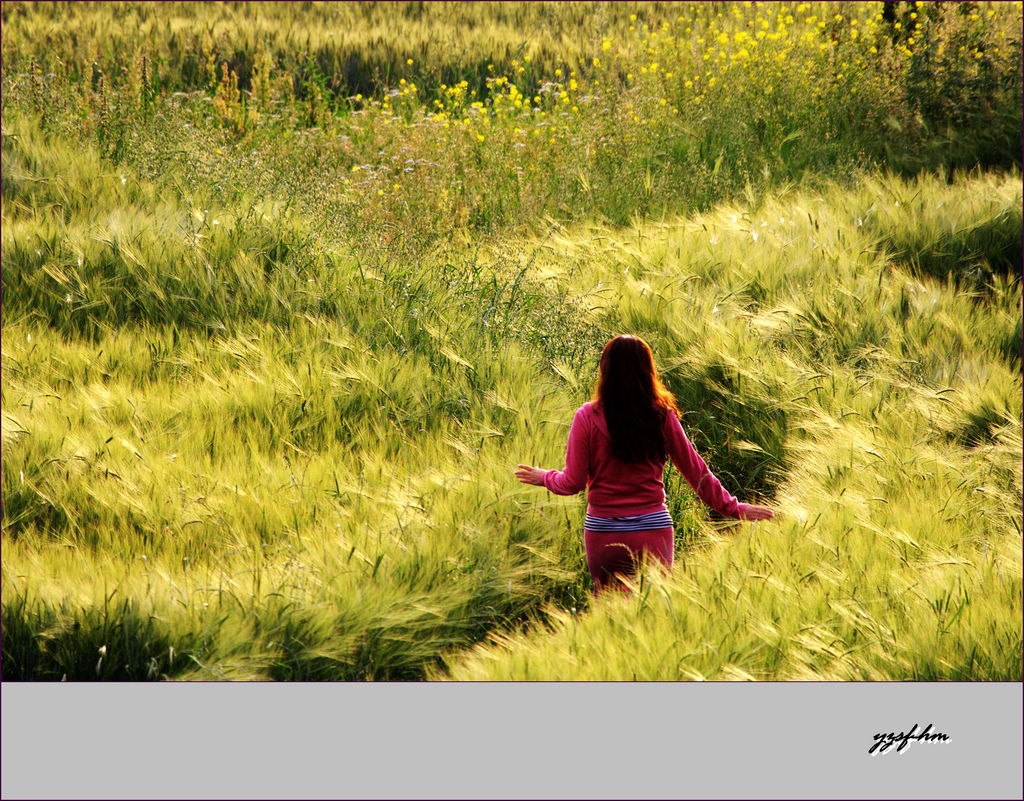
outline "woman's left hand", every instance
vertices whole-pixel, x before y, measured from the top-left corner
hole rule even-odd
[[[772,519],[775,513],[771,508],[753,504],[740,504],[739,511],[739,518],[743,520],[754,521]]]
[[[541,468],[518,464],[519,470],[515,471],[514,475],[522,483],[540,486],[544,486],[544,477],[548,471]]]

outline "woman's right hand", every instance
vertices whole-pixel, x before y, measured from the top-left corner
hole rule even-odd
[[[547,471],[541,468],[520,464],[514,474],[520,482],[537,486],[544,486],[544,477]]]
[[[741,503],[739,507],[739,518],[743,520],[756,521],[770,519],[774,517],[774,511],[768,507],[752,504]]]

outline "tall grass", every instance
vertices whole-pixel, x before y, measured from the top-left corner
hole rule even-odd
[[[182,172],[211,184],[305,202],[310,215],[353,233],[372,230],[374,238],[412,230],[433,243],[466,229],[483,232],[535,225],[546,216],[628,223],[633,216],[703,210],[748,188],[758,193],[784,181],[838,178],[878,164],[909,173],[935,168],[1010,167],[1020,164],[1021,4],[937,4],[905,9],[893,23],[883,20],[882,3],[748,5],[691,4],[409,5],[386,36],[382,27],[383,7],[320,3],[302,14],[293,6],[229,6],[123,5],[116,35],[100,37],[109,16],[102,8],[11,6],[4,36],[6,108],[41,114],[46,125],[92,138],[105,155],[153,177]],[[521,47],[509,43],[534,27],[544,32]],[[473,51],[473,67],[462,61],[463,47]],[[373,60],[400,61],[394,70]]]
[[[136,59],[148,58],[148,82],[156,89],[176,91],[213,87],[220,81],[222,63],[238,76],[238,87],[247,91],[259,85],[266,58],[301,94],[319,91],[330,101],[358,94],[370,95],[403,79],[416,79],[435,93],[441,84],[472,83],[472,92],[485,91],[488,76],[513,72],[522,64],[532,81],[595,55],[595,31],[617,25],[625,27],[637,12],[653,25],[677,17],[680,9],[678,3],[625,3],[619,4],[528,2],[493,4],[474,2],[406,3],[316,3],[300,9],[248,3],[124,3],[115,9],[70,3],[42,4],[13,2],[4,5],[5,45],[18,70],[33,60],[43,69],[63,69],[76,80],[91,79],[100,72],[114,78],[132,69]]]
[[[787,194],[754,208],[722,207],[707,215],[630,229],[555,230],[545,241],[510,242],[503,251],[383,268],[301,243],[302,219],[278,218],[282,241],[300,243],[270,270],[291,274],[277,304],[256,301],[276,287],[264,272],[203,271],[202,261],[183,258],[195,233],[148,221],[129,247],[106,252],[95,299],[61,297],[95,268],[68,255],[109,238],[104,225],[143,213],[153,189],[133,176],[107,176],[92,154],[66,155],[85,182],[111,181],[106,203],[72,211],[59,229],[35,210],[53,202],[42,186],[75,197],[83,189],[46,172],[30,135],[8,139],[10,162],[41,171],[13,177],[5,203],[4,468],[5,671],[14,676],[62,678],[188,676],[296,678],[416,678],[454,649],[519,624],[549,605],[585,607],[588,585],[579,542],[580,505],[515,488],[507,473],[518,458],[557,464],[570,411],[588,394],[599,344],[614,330],[634,330],[651,340],[696,441],[729,487],[748,498],[775,493],[784,511],[803,516],[778,547],[794,548],[824,504],[873,547],[852,547],[846,569],[855,575],[867,553],[886,582],[903,580],[924,561],[976,559],[979,547],[1011,573],[956,574],[973,595],[1001,575],[1010,593],[1020,586],[1012,555],[1020,477],[1012,462],[1020,421],[1018,363],[999,352],[1019,325],[1020,287],[994,274],[986,301],[906,267],[889,242],[911,242],[927,220],[916,205],[893,207],[875,230],[858,223],[859,210],[890,197],[915,197],[923,210],[941,203],[959,231],[985,216],[1019,230],[1019,179],[962,182],[877,180],[857,193]],[[683,545],[713,566],[744,551],[723,541],[675,477],[669,482]],[[193,323],[165,314],[166,275],[152,263],[175,265],[198,289]],[[205,253],[250,258],[266,242],[242,237],[236,224],[213,225]],[[919,508],[948,496],[942,537],[926,537]],[[841,530],[818,519],[813,537],[838,548]],[[183,220],[182,209],[168,206],[158,219]],[[969,528],[982,513],[990,526],[980,535]],[[320,305],[299,306],[311,291],[322,293]],[[914,607],[897,612],[920,626]],[[322,257],[297,271],[308,251]],[[892,524],[874,508],[897,510]],[[981,243],[1001,249],[1002,233]],[[887,562],[877,542],[892,543]],[[789,573],[770,572],[786,588]]]
[[[382,33],[378,5],[3,5],[2,238],[3,676],[36,679],[538,677],[1019,678],[1021,349],[1019,117],[1020,5],[901,6],[898,29],[881,19],[881,5],[403,5],[398,36]],[[675,473],[666,475],[681,567],[632,601],[593,607],[581,543],[582,501],[549,497],[510,479],[515,463],[559,464],[572,410],[590,396],[600,345],[623,330],[648,338],[696,445],[733,493],[783,510],[775,524],[731,528],[707,512]],[[602,645],[601,667],[571,649]],[[521,49],[515,39],[531,26],[545,29]]]
[[[921,258],[902,259],[908,242],[931,242],[933,208],[945,208],[947,239],[992,224],[977,257],[990,262],[1020,229],[1021,184],[1016,176],[1006,181],[980,180],[950,187],[935,179],[875,181],[855,193],[788,194],[754,207],[721,208],[715,214],[624,231],[567,231],[560,245],[576,257],[561,274],[573,285],[603,284],[624,328],[645,335],[663,359],[695,431],[714,430],[706,442],[710,462],[745,489],[757,487],[756,474],[742,471],[750,461],[779,478],[773,497],[781,515],[772,523],[734,527],[703,544],[685,541],[671,577],[645,576],[632,599],[601,602],[584,616],[554,609],[547,626],[519,635],[496,634],[470,656],[452,655],[445,661],[454,679],[521,680],[835,679],[1021,680],[1021,471],[1020,282],[993,275],[984,302],[952,281],[940,283],[920,268]],[[886,208],[866,226],[863,208]]]
[[[156,196],[154,187],[27,129],[5,138],[4,295],[4,457],[5,671],[20,677],[135,678],[194,670],[212,654],[208,675],[414,679],[442,649],[476,639],[494,625],[512,623],[552,597],[579,604],[586,587],[580,572],[565,569],[582,559],[576,540],[560,536],[543,510],[518,511],[519,491],[507,485],[503,440],[532,451],[538,420],[565,389],[535,382],[543,354],[573,364],[591,343],[572,341],[571,331],[583,329],[569,307],[523,275],[526,265],[461,256],[456,260],[390,269],[324,248],[299,218],[217,208],[197,210]],[[262,649],[260,633],[275,614],[286,633],[298,625],[306,634],[273,634],[286,656]],[[99,203],[66,203],[64,222],[53,223],[54,198],[81,198],[97,187]],[[565,337],[550,343],[537,326],[561,318]],[[94,674],[93,648],[101,639],[111,654]],[[161,662],[168,646],[189,658]],[[118,621],[140,620],[129,632]]]

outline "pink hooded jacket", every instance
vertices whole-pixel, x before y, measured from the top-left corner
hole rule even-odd
[[[544,486],[554,494],[571,495],[588,488],[588,514],[598,517],[623,517],[641,515],[666,509],[663,477],[665,462],[652,460],[631,464],[616,459],[610,452],[610,438],[603,414],[591,401],[578,409],[574,416],[568,439],[565,470],[549,470],[544,477]],[[666,415],[664,431],[667,454],[703,502],[724,516],[741,519],[744,505],[725,490],[689,441],[677,417],[671,413]]]

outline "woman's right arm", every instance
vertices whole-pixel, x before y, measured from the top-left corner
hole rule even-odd
[[[552,469],[546,472],[543,477],[543,485],[554,494],[563,495],[572,495],[581,492],[587,485],[589,458],[589,434],[585,408],[580,408],[574,416],[570,429],[567,446],[565,469],[561,471]]]

